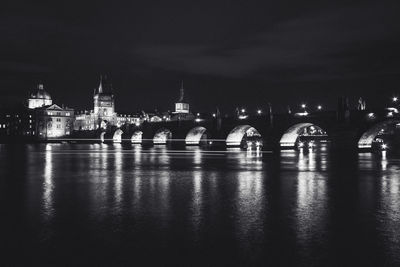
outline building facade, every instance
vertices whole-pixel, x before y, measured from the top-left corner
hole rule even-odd
[[[34,110],[21,105],[13,108],[0,109],[0,138],[4,140],[11,139],[17,137],[20,139],[25,139],[29,140],[34,138],[36,134],[36,116]]]
[[[61,107],[55,104],[41,107],[35,109],[36,115],[36,136],[40,139],[50,139],[55,138],[66,137],[72,134],[73,129],[74,117],[74,110],[69,108]]]
[[[27,104],[28,109],[32,111],[35,123],[32,131],[34,136],[38,139],[45,139],[65,137],[69,136],[72,132],[73,128],[74,110],[69,108],[59,106],[53,103],[51,96],[48,92],[44,90],[43,84],[39,84],[34,92],[31,93],[28,99]]]

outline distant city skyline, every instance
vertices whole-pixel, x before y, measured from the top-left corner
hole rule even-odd
[[[295,92],[285,97],[278,97],[273,95],[269,97],[261,97],[256,94],[253,95],[248,93],[253,91],[258,93],[262,96],[269,92],[269,90],[264,91],[256,86],[237,91],[233,91],[231,96],[222,96],[217,89],[213,90],[214,86],[210,83],[202,89],[199,85],[185,79],[185,97],[195,110],[210,112],[214,110],[218,107],[226,112],[232,112],[237,108],[248,108],[255,111],[259,108],[266,107],[268,103],[271,103],[274,110],[278,112],[284,112],[289,105],[292,110],[302,110],[301,103],[308,103],[310,108],[315,106],[316,110],[320,104],[326,109],[336,110],[337,106],[338,97],[344,96],[349,98],[351,108],[357,108],[358,100],[361,96],[367,102],[369,107],[380,107],[390,105],[391,100],[398,95],[395,90],[377,90],[377,92],[366,91],[363,95],[359,95],[338,91],[333,90],[320,94],[312,95],[312,89],[299,89],[300,92]],[[113,85],[116,103],[118,103],[118,111],[127,112],[135,112],[143,110],[149,111],[153,110],[166,111],[173,111],[175,102],[179,99],[180,95],[179,89],[181,85],[182,79],[170,80],[166,80],[166,85],[165,90],[155,96],[152,92],[156,90],[150,86],[156,83],[149,80],[147,86],[137,91],[138,95],[136,98],[130,94],[132,90],[126,89],[132,87],[124,82],[127,80],[117,81],[109,75]],[[104,74],[93,75],[93,83],[87,87],[79,83],[77,88],[81,88],[79,94],[72,95],[68,89],[62,90],[56,88],[65,87],[52,79],[49,80],[46,84],[45,79],[34,79],[37,81],[27,82],[27,87],[10,90],[4,90],[3,94],[7,94],[0,101],[0,107],[10,107],[27,102],[25,100],[38,84],[44,84],[46,88],[50,91],[53,98],[59,103],[72,107],[77,110],[90,110],[93,108],[90,101],[86,100],[93,96],[93,90],[97,88],[99,77]],[[201,92],[207,93],[211,97],[204,102],[200,96]],[[151,99],[139,101],[149,93]],[[16,81],[15,84],[25,84],[24,82]]]

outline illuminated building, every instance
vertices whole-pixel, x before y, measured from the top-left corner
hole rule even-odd
[[[117,114],[116,116],[115,110],[114,97],[111,82],[107,80],[107,76],[101,77],[99,87],[95,90],[93,99],[94,101],[94,115],[96,119],[96,124],[101,126],[102,123],[108,124],[108,123],[112,125],[116,124],[116,120]]]
[[[171,118],[172,121],[183,120],[193,120],[196,118],[195,117],[191,112],[190,114],[189,104],[187,103],[186,102],[184,98],[184,91],[183,82],[182,82],[180,90],[180,97],[177,103],[175,103],[175,112],[173,112],[173,114]]]
[[[41,107],[35,109],[36,113],[36,136],[40,139],[47,139],[52,138],[63,137],[67,136],[71,134],[73,129],[74,113],[73,109],[59,107],[58,105],[54,104],[53,105]]]
[[[101,76],[99,86],[94,91],[93,99],[94,109],[89,111],[85,111],[79,112],[75,115],[74,130],[78,131],[83,130],[96,130],[100,128],[105,129],[110,126],[115,126],[120,127],[125,124],[134,124],[138,127],[143,121],[139,115],[133,114],[117,114],[115,111],[115,102],[112,85],[109,79],[107,79],[107,76]]]
[[[39,84],[36,91],[32,93],[31,94],[28,100],[28,107],[29,109],[33,109],[44,106],[52,105],[52,100],[50,94],[44,90],[44,88],[43,84]]]
[[[50,94],[44,90],[43,84],[39,84],[35,92],[31,93],[27,101],[27,106],[21,106],[6,110],[2,110],[0,113],[0,135],[9,139],[13,137],[17,137],[28,140],[35,139],[44,139],[60,137],[64,137],[71,134],[74,117],[74,110],[72,109],[61,107],[53,103]]]
[[[99,128],[105,129],[109,126],[117,125],[117,115],[115,112],[115,107],[113,91],[111,82],[107,78],[107,76],[100,76],[100,82],[98,88],[94,89],[93,99],[94,109],[90,111],[78,112],[75,117],[74,130],[95,130]]]

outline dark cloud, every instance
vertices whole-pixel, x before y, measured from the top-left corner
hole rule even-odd
[[[135,48],[134,54],[150,67],[156,67],[168,70],[187,72],[198,74],[233,77],[246,77],[256,74],[264,74],[266,79],[277,80],[271,74],[278,70],[286,70],[290,74],[285,77],[292,76],[294,80],[301,79],[308,79],[347,78],[353,74],[358,75],[364,66],[360,65],[360,70],[356,70],[359,58],[365,58],[378,57],[386,51],[362,51],[363,47],[374,49],[374,46],[391,40],[397,36],[400,32],[393,24],[395,20],[390,19],[394,13],[373,5],[359,7],[346,7],[338,9],[278,22],[271,26],[268,30],[235,42],[228,46],[224,46],[217,43],[205,45],[171,45],[167,44],[145,45]],[[303,77],[299,77],[299,70],[303,70]],[[322,73],[324,69],[327,73]]]
[[[302,98],[325,103],[333,108],[337,95],[346,94],[354,98],[362,95],[374,102],[379,103],[399,87],[399,48],[400,19],[396,13],[395,3],[379,1],[281,1],[130,1],[125,3],[95,2],[86,1],[75,4],[71,2],[46,4],[14,1],[0,10],[0,86],[20,96],[25,94],[39,80],[44,81],[52,91],[54,98],[71,106],[90,108],[92,90],[100,73],[110,73],[113,79],[117,94],[118,105],[124,110],[158,107],[164,109],[171,108],[176,96],[180,78],[184,78],[195,107],[205,109],[219,105],[229,107],[240,104],[255,105],[260,101],[272,101],[277,106],[285,107],[287,103],[296,103]],[[376,95],[378,91],[381,96],[381,100]]]

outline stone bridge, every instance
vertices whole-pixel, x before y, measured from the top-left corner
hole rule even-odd
[[[303,135],[305,129],[312,126],[329,139],[332,146],[338,148],[371,149],[373,141],[381,131],[395,127],[400,123],[400,116],[383,110],[379,112],[365,111],[353,111],[343,115],[333,111],[311,113],[303,116],[288,114],[275,114],[271,116],[264,114],[249,116],[243,119],[232,117],[200,119],[192,121],[177,121],[145,122],[141,126],[125,125],[120,128],[115,127],[105,132],[97,132],[96,137],[99,141],[108,142],[128,142],[138,144],[151,145],[175,143],[185,145],[200,145],[241,146],[244,139],[259,139],[263,146],[269,149],[283,149],[294,148],[299,137]]]

